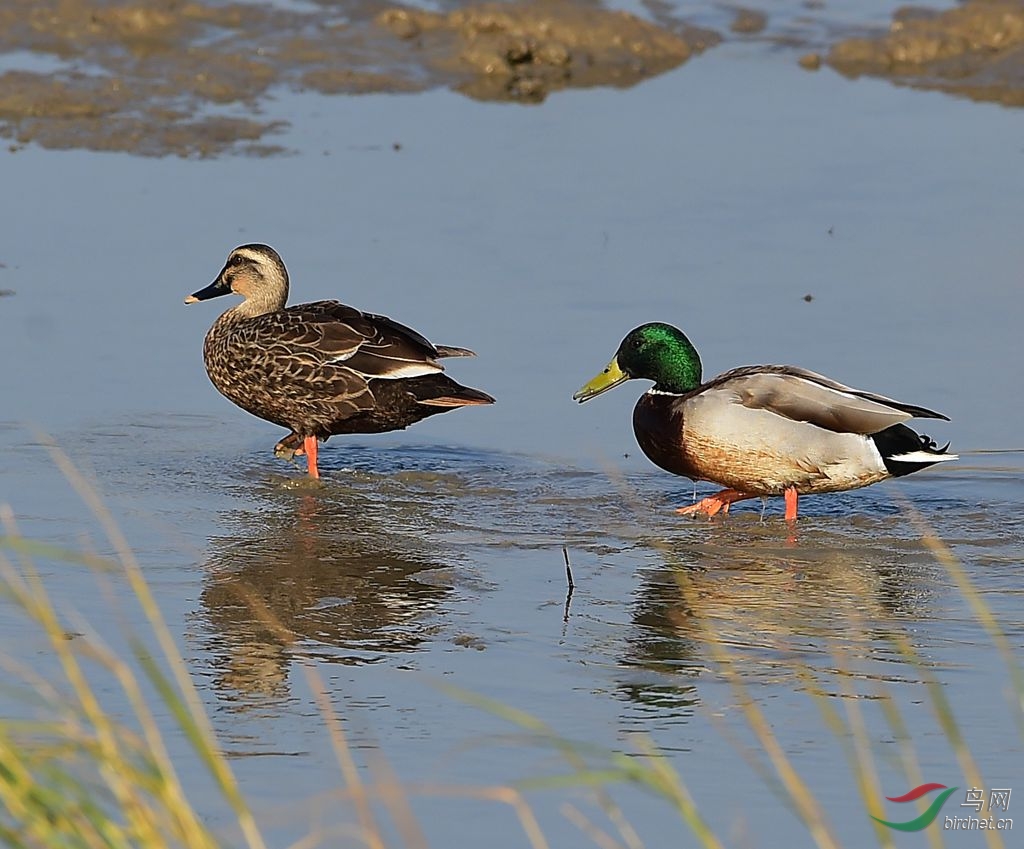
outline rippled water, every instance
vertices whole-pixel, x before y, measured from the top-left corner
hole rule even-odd
[[[284,94],[269,110],[292,117],[294,157],[196,162],[26,149],[8,158],[0,286],[16,293],[0,301],[1,501],[12,505],[24,534],[69,545],[106,544],[42,446],[38,430],[51,434],[103,492],[145,568],[243,783],[279,845],[347,812],[322,800],[340,779],[299,658],[310,658],[323,676],[363,764],[386,763],[409,784],[488,785],[565,770],[548,749],[494,739],[512,728],[435,687],[443,681],[532,712],[571,738],[630,751],[633,732],[647,732],[686,779],[703,813],[724,838],[741,846],[810,845],[806,831],[743,758],[751,741],[732,679],[745,684],[849,846],[874,840],[851,773],[811,694],[821,689],[838,712],[858,693],[880,769],[878,796],[907,790],[877,695],[887,692],[902,709],[926,780],[963,785],[959,763],[931,713],[923,677],[941,680],[988,786],[1012,786],[1022,757],[1001,660],[902,505],[906,498],[961,560],[1018,652],[1024,642],[1019,577],[1024,547],[1019,325],[1022,312],[1019,112],[797,70],[794,54],[760,42],[731,42],[633,90],[562,92],[539,108],[481,105],[447,93],[331,99]],[[568,396],[606,363],[625,331],[652,317],[676,322],[692,336],[710,374],[745,362],[791,362],[950,414],[928,431],[963,454],[960,463],[854,493],[805,499],[795,539],[780,518],[781,503],[743,503],[725,521],[682,521],[670,508],[690,502],[694,487],[648,466],[629,432],[629,411],[641,387],[627,386],[580,408]],[[336,297],[410,323],[439,343],[472,346],[480,357],[452,364],[451,375],[497,396],[497,406],[441,415],[398,435],[332,440],[322,452],[323,486],[271,456],[279,431],[232,408],[205,381],[199,348],[219,304],[181,307],[181,297],[209,281],[235,243],[270,241],[288,262],[296,300]],[[432,845],[525,845],[511,812],[464,798],[414,798]],[[120,629],[91,578],[60,563],[43,563],[55,591],[116,644]],[[662,803],[627,787],[615,794],[649,846],[678,842],[682,824]],[[559,811],[561,792],[530,794],[553,845],[580,845],[581,836]],[[5,610],[0,637],[6,653],[32,651]],[[565,545],[577,584],[566,617]],[[893,639],[906,639],[923,661],[909,665]],[[206,812],[215,826],[230,818],[213,802]]]

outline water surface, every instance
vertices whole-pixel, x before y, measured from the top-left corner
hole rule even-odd
[[[761,41],[732,41],[634,89],[561,92],[539,108],[480,104],[451,93],[330,98],[282,93],[266,114],[289,119],[291,156],[188,161],[26,148],[7,158],[0,287],[16,293],[0,301],[1,501],[12,505],[24,534],[69,545],[106,544],[39,442],[49,432],[101,490],[143,564],[242,781],[278,846],[349,812],[322,799],[340,779],[299,659],[309,658],[325,680],[363,765],[386,762],[409,785],[491,785],[566,769],[546,748],[493,740],[510,726],[433,686],[447,681],[537,715],[571,738],[631,751],[633,732],[648,733],[687,781],[704,815],[730,845],[811,845],[805,829],[742,757],[749,737],[720,646],[849,846],[874,840],[853,778],[810,693],[820,687],[841,712],[857,692],[878,762],[881,797],[907,790],[876,695],[886,692],[903,710],[926,780],[963,785],[959,764],[930,711],[923,669],[941,680],[988,786],[1012,786],[1022,757],[1002,662],[900,504],[906,498],[957,554],[1019,651],[1022,472],[1020,347],[1021,283],[1019,112],[797,69],[794,53]],[[788,362],[949,414],[927,432],[963,454],[959,463],[854,493],[805,499],[795,541],[781,519],[781,503],[738,505],[726,521],[683,521],[671,510],[693,498],[693,486],[650,467],[630,434],[629,411],[642,387],[632,384],[579,408],[569,395],[605,364],[628,329],[649,319],[671,320],[690,334],[710,375],[742,363]],[[233,245],[266,240],[283,254],[299,301],[333,296],[413,325],[438,343],[471,346],[480,356],[452,363],[451,375],[497,396],[498,405],[437,416],[401,434],[332,440],[320,455],[325,481],[318,488],[271,454],[281,432],[234,409],[211,388],[202,370],[201,341],[220,303],[182,307],[181,297],[210,281]],[[525,845],[511,812],[463,798],[413,800],[431,845]],[[121,628],[89,577],[57,562],[42,564],[58,595],[116,644]],[[680,840],[681,823],[664,804],[628,787],[615,794],[649,846]],[[551,843],[578,846],[583,838],[557,809],[565,793],[530,794]],[[216,826],[229,819],[194,770],[197,802]],[[0,634],[6,652],[23,652],[15,618],[4,613]],[[571,556],[576,587],[566,622],[563,544]],[[908,639],[924,666],[909,665],[892,638]],[[241,599],[256,600],[283,628],[269,628]]]

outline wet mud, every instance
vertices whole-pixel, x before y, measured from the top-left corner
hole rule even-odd
[[[591,0],[446,3],[436,12],[381,0],[293,4],[186,2],[175,0],[0,0],[0,134],[13,152],[25,145],[129,152],[140,155],[210,157],[226,152],[268,155],[284,151],[274,134],[288,126],[262,111],[277,90],[313,91],[329,95],[421,91],[442,86],[480,100],[539,104],[555,91],[572,87],[629,86],[675,68],[724,38],[757,40],[801,51],[797,61],[810,71],[824,63],[846,76],[873,75],[902,84],[1011,105],[1024,105],[1024,0],[973,0],[944,12],[907,8],[898,10],[888,31],[852,33],[829,24],[827,7],[807,6],[805,15],[790,19],[740,7],[691,10],[703,22],[710,18],[723,34],[680,18],[674,5],[658,0],[643,0],[643,17],[606,8]]]
[[[674,32],[626,13],[570,3],[542,3],[510,4],[491,3],[440,14],[407,8],[388,9],[375,19],[408,45],[421,66],[436,78],[450,81],[457,90],[481,100],[543,100],[549,91],[570,86],[588,87],[602,85],[628,86],[676,67],[713,39],[705,31]]]
[[[941,91],[982,101],[990,101],[1015,106],[1024,105],[1024,2],[1020,0],[970,0],[962,5],[940,12],[906,7],[897,11],[888,32],[842,40],[835,44],[828,53],[827,64],[847,76],[872,75],[919,88]]]
[[[263,118],[259,105],[276,86],[336,94],[416,91],[443,85],[478,99],[540,102],[552,91],[571,86],[628,86],[675,67],[716,40],[715,35],[660,14],[658,24],[585,2],[482,3],[437,13],[371,0],[317,6],[300,11],[259,4],[207,4],[196,2],[111,3],[86,0],[3,0],[0,13],[0,132],[17,146],[35,142],[45,147],[127,151],[145,155],[212,156],[227,150],[264,154],[280,151],[272,136],[283,124]],[[41,59],[16,67],[21,56]]]

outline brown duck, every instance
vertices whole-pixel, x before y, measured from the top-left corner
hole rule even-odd
[[[243,302],[225,312],[212,326],[203,343],[206,371],[217,390],[242,409],[292,431],[275,446],[275,454],[286,459],[305,453],[310,476],[318,478],[317,443],[337,434],[386,432],[404,428],[428,416],[462,406],[492,404],[495,400],[485,393],[459,384],[444,374],[438,358],[475,356],[465,348],[435,346],[415,331],[384,316],[366,313],[335,301],[322,301],[286,307],[290,283],[285,265],[276,251],[262,243],[236,247],[212,284],[184,299],[187,304],[233,293],[243,296]]]
[[[791,366],[751,366],[733,369],[703,384],[700,358],[690,341],[679,329],[661,322],[638,326],[625,337],[609,365],[572,397],[582,403],[632,378],[650,379],[655,383],[636,403],[633,418],[634,433],[643,452],[658,466],[677,475],[717,483],[725,489],[677,512],[712,516],[727,511],[732,503],[757,496],[785,495],[785,519],[796,520],[799,495],[850,490],[914,472],[957,457],[902,423],[916,417],[949,420],[941,413],[849,387],[814,372]]]

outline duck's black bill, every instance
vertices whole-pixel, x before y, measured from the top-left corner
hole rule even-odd
[[[192,294],[185,298],[184,303],[189,304],[206,300],[228,294],[231,290],[229,286],[226,286],[218,279],[206,287]]]

